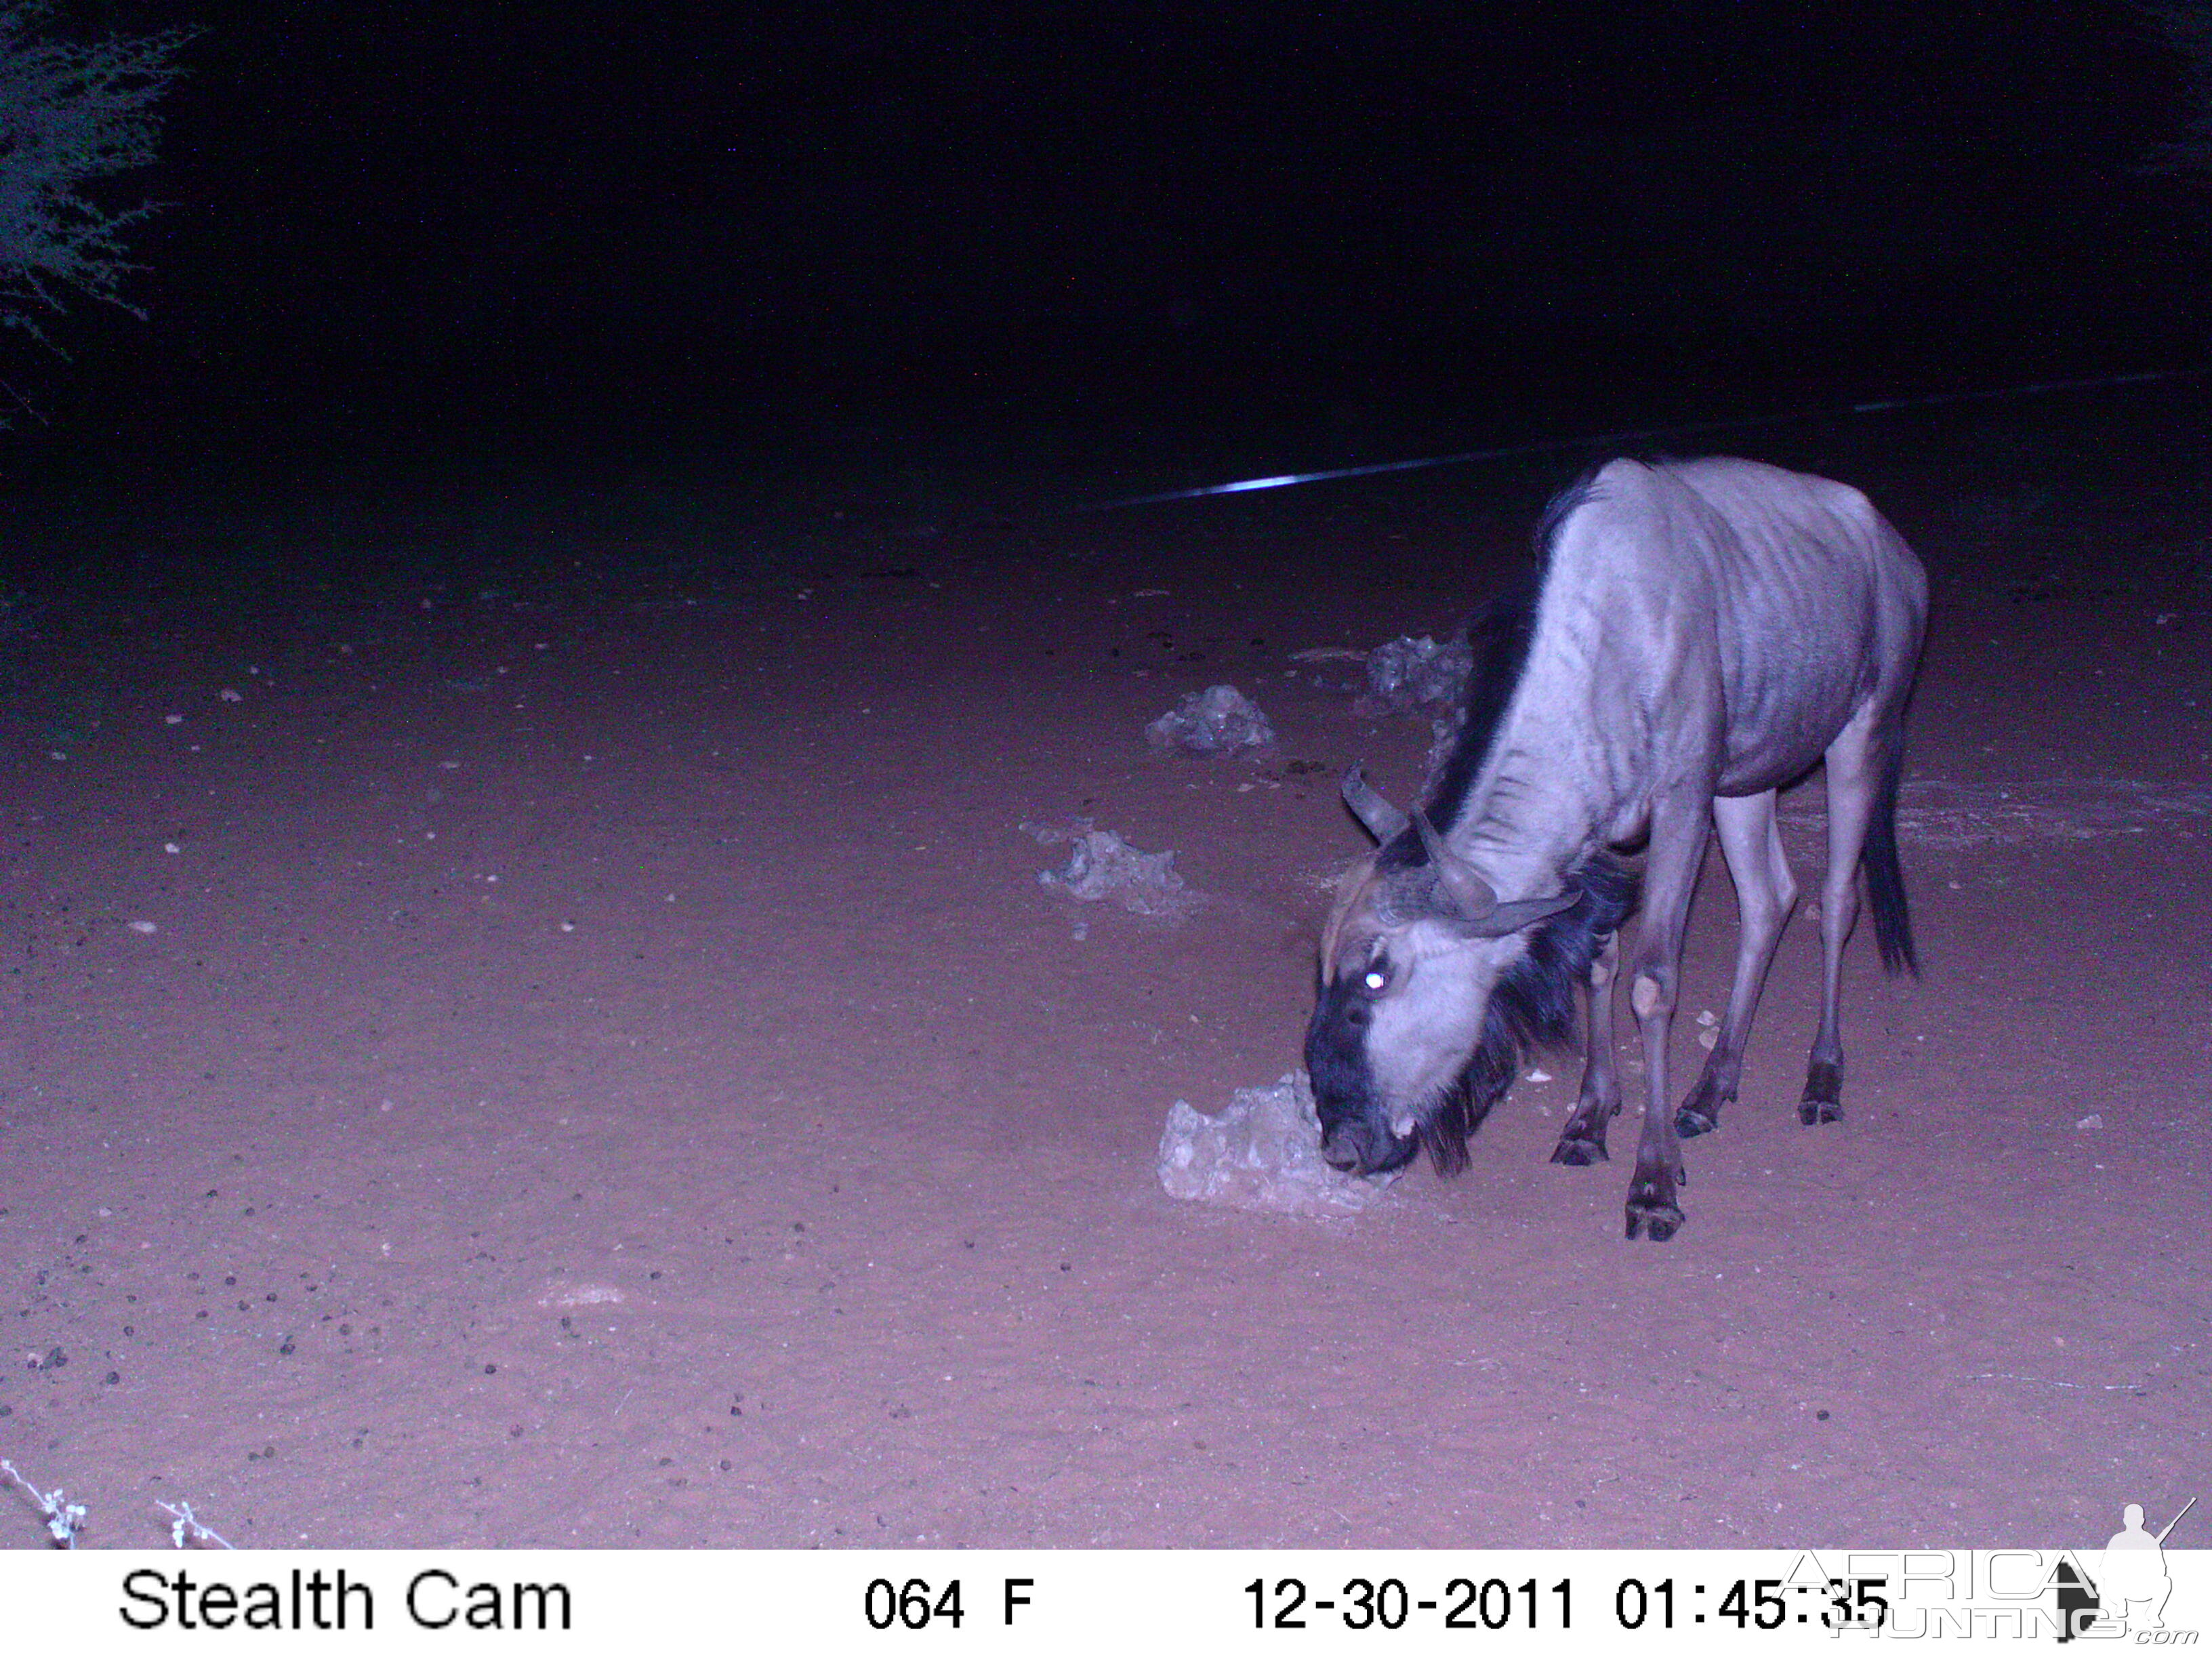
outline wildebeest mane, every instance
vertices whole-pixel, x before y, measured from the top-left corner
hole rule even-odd
[[[1638,883],[1635,872],[1610,853],[1599,850],[1581,861],[1566,878],[1582,894],[1575,906],[1535,926],[1527,936],[1527,947],[1500,979],[1488,1000],[1482,1038],[1440,1106],[1423,1121],[1420,1136],[1439,1174],[1456,1174],[1468,1164],[1467,1141],[1498,1101],[1509,1091],[1530,1049],[1565,1046],[1574,1039],[1577,995],[1595,959],[1635,908]]]
[[[1518,1076],[1523,1059],[1531,1049],[1564,1046],[1575,1037],[1577,999],[1595,959],[1635,908],[1638,884],[1635,872],[1608,852],[1591,854],[1565,875],[1565,884],[1582,891],[1577,904],[1528,930],[1524,948],[1494,987],[1487,1003],[1482,1038],[1438,1107],[1422,1120],[1419,1136],[1439,1174],[1456,1174],[1468,1164],[1468,1139]],[[1424,811],[1441,832],[1459,821],[1528,664],[1540,599],[1559,529],[1575,511],[1595,497],[1594,468],[1551,499],[1534,535],[1534,559],[1515,582],[1473,616],[1464,631],[1473,653],[1461,731],[1427,793]],[[1409,826],[1377,853],[1376,866],[1389,871],[1418,868],[1428,860],[1417,830]]]
[[[1534,537],[1534,560],[1507,588],[1480,609],[1462,629],[1474,656],[1465,694],[1463,720],[1450,751],[1429,788],[1424,809],[1432,825],[1443,832],[1460,820],[1476,779],[1491,752],[1507,708],[1526,669],[1533,641],[1537,604],[1549,570],[1553,542],[1567,516],[1594,496],[1594,472],[1588,472],[1553,497],[1544,511]],[[1418,833],[1409,826],[1377,853],[1377,868],[1387,870],[1415,868],[1428,861]]]

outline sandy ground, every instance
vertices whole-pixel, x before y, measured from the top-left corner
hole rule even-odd
[[[2098,1545],[2132,1500],[2162,1517],[2205,1483],[2208,1462],[2208,849],[2212,717],[2200,532],[2112,494],[1983,493],[1903,467],[1869,483],[1924,555],[1936,592],[1904,825],[1925,980],[1883,981],[1863,937],[1849,964],[1847,1121],[1808,1131],[1793,1113],[1816,1002],[1817,929],[1800,920],[1781,947],[1737,1107],[1688,1153],[1687,1226],[1663,1247],[1621,1238],[1626,1169],[1547,1165],[1577,1068],[1554,1057],[1492,1118],[1464,1179],[1416,1173],[1356,1221],[1304,1222],[1170,1200],[1152,1159],[1172,1100],[1212,1110],[1297,1064],[1326,877],[1361,845],[1333,786],[1355,757],[1401,799],[1417,783],[1424,726],[1369,720],[1294,651],[1449,629],[1523,549],[1528,499],[1494,502],[1478,475],[1077,519],[838,520],[784,574],[652,575],[652,549],[507,550],[520,576],[179,583],[52,625],[3,735],[5,1040],[0,1043],[0,1456],[89,1506],[88,1546],[161,1545],[177,1499],[240,1546]],[[1077,903],[1038,884],[1060,855],[1019,829],[1083,817],[1176,860],[1205,902],[1180,925]],[[1241,763],[1161,757],[1140,732],[1184,692],[1228,680],[1260,701],[1282,743]],[[1692,926],[1689,1008],[1720,1008],[1735,909],[1716,857]],[[1818,871],[1818,789],[1795,797],[1788,831],[1802,885]],[[32,1510],[0,1499],[0,1546],[45,1544]]]

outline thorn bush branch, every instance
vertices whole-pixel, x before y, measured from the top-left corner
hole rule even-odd
[[[94,200],[88,187],[149,164],[155,157],[161,123],[153,107],[181,70],[173,59],[191,33],[179,28],[135,39],[113,38],[88,45],[40,37],[34,31],[49,13],[45,0],[0,6],[0,325],[19,329],[57,351],[39,325],[40,313],[61,313],[72,290],[143,316],[122,294],[123,280],[137,267],[126,258],[125,233],[157,210],[150,200],[117,209]]]

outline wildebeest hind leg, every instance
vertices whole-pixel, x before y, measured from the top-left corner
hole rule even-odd
[[[1840,1093],[1844,1059],[1840,1036],[1840,981],[1843,951],[1859,915],[1858,869],[1878,793],[1884,757],[1877,737],[1880,728],[1876,705],[1870,703],[1857,713],[1828,748],[1826,757],[1828,821],[1827,854],[1820,912],[1823,952],[1823,976],[1820,1019],[1808,1060],[1807,1084],[1799,1109],[1800,1122],[1808,1126],[1841,1119]]]
[[[1748,797],[1714,800],[1714,820],[1736,891],[1740,921],[1739,947],[1730,997],[1713,1047],[1699,1078],[1675,1115],[1677,1135],[1689,1139],[1717,1128],[1722,1105],[1737,1097],[1746,1043],[1772,957],[1797,896],[1777,826],[1775,791]]]
[[[1613,1065],[1613,991],[1618,961],[1618,936],[1609,936],[1589,970],[1585,990],[1587,1054],[1577,1109],[1563,1129],[1550,1158],[1553,1164],[1582,1167],[1609,1160],[1605,1139],[1610,1120],[1621,1110],[1621,1092]]]

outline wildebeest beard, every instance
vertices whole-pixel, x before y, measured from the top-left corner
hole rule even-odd
[[[1417,1138],[1441,1176],[1456,1175],[1468,1165],[1468,1141],[1495,1104],[1510,1090],[1530,1049],[1566,1046],[1575,1037],[1577,996],[1598,955],[1634,908],[1638,884],[1636,872],[1607,852],[1588,856],[1566,876],[1567,885],[1581,888],[1581,899],[1571,908],[1535,926],[1528,935],[1527,948],[1499,979],[1487,1000],[1482,1038],[1438,1104],[1419,1121]],[[1593,1041],[1611,1041],[1610,1032],[1593,1033]]]

